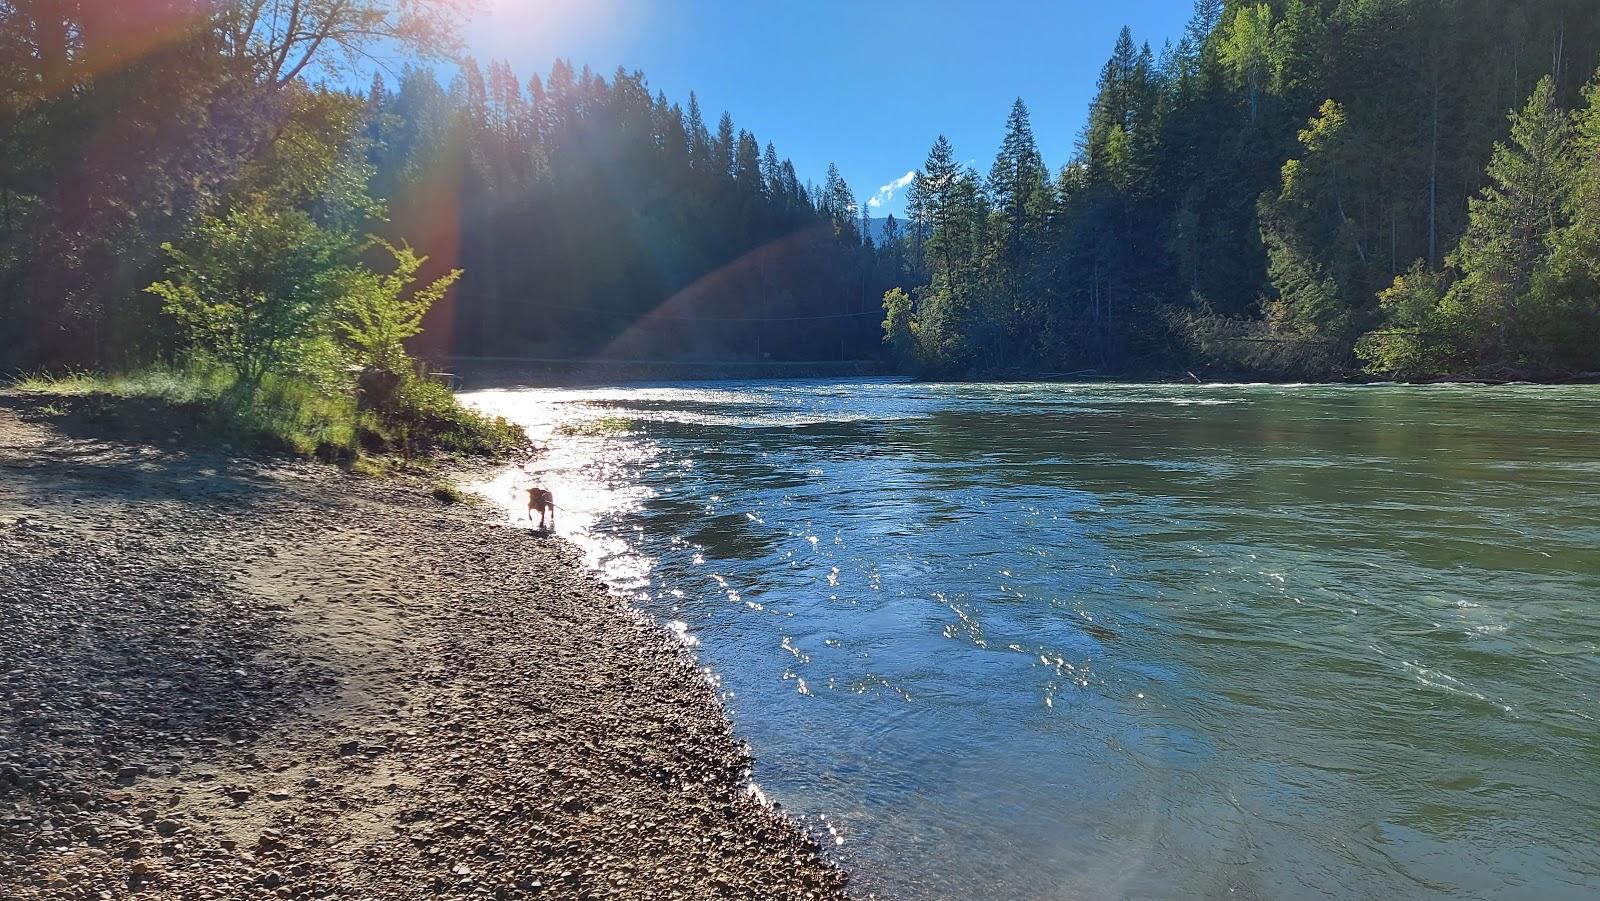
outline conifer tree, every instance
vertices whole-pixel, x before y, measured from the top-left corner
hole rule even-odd
[[[1026,108],[1021,98],[1016,98],[1008,118],[1004,139],[989,176],[989,189],[995,205],[1004,214],[1005,226],[1006,259],[1013,265],[1021,264],[1024,254],[1034,251],[1034,241],[1043,226],[1046,213],[1046,178],[1043,161],[1037,148]]]
[[[689,156],[691,164],[695,170],[703,175],[713,171],[715,164],[715,154],[713,150],[711,137],[704,120],[696,94],[692,90],[689,95],[686,126],[689,142]]]
[[[1477,359],[1507,365],[1519,362],[1515,345],[1518,305],[1529,288],[1531,278],[1562,222],[1573,173],[1570,124],[1555,102],[1554,80],[1548,75],[1537,84],[1525,106],[1511,117],[1511,144],[1497,143],[1486,173],[1490,183],[1470,202],[1470,224],[1451,260],[1462,276],[1446,297],[1446,315],[1458,322]]]
[[[712,144],[714,170],[724,179],[732,178],[734,173],[734,158],[736,150],[736,140],[733,122],[729,113],[724,112],[719,120],[718,130]]]
[[[1583,91],[1584,105],[1573,115],[1571,167],[1563,213],[1565,224],[1548,237],[1549,254],[1535,269],[1529,296],[1525,302],[1525,337],[1529,355],[1541,369],[1580,373],[1600,370],[1600,72]]]

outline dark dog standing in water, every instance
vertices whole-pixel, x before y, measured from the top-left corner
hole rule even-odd
[[[552,493],[545,488],[534,486],[528,489],[528,500],[527,517],[531,522],[535,509],[539,514],[539,530],[546,530],[546,516],[547,510],[549,517],[549,528],[553,530],[555,523],[555,506]]]

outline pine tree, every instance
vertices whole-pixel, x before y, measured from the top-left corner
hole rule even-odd
[[[1567,119],[1555,104],[1554,80],[1547,76],[1539,82],[1523,108],[1511,116],[1511,144],[1497,143],[1487,170],[1489,185],[1470,203],[1469,226],[1451,260],[1462,276],[1446,297],[1446,313],[1459,324],[1477,359],[1504,365],[1521,364],[1515,345],[1518,305],[1529,287],[1531,278],[1562,221],[1572,178],[1571,130]]]
[[[926,280],[925,257],[925,245],[928,229],[928,204],[924,176],[917,170],[907,188],[906,197],[909,232],[907,240],[909,244],[908,276],[913,285],[920,285]]]
[[[905,270],[905,242],[897,218],[891,212],[884,220],[879,248],[879,254],[884,275],[883,281],[893,286],[904,288],[908,274]]]
[[[823,188],[820,209],[833,221],[836,236],[849,243],[859,243],[860,238],[856,231],[857,205],[853,194],[837,168],[836,164],[830,163]]]
[[[1273,32],[1272,64],[1275,91],[1295,102],[1313,101],[1322,79],[1321,60],[1326,27],[1315,0],[1290,0]]]
[[[1120,32],[1112,54],[1102,69],[1084,140],[1084,153],[1090,165],[1097,168],[1104,167],[1107,161],[1107,148],[1116,133],[1125,133],[1131,126],[1131,115],[1134,105],[1134,82],[1137,77],[1138,58],[1130,28],[1124,27]]]
[[[1550,236],[1550,255],[1536,268],[1524,312],[1527,350],[1541,370],[1571,373],[1600,371],[1600,73],[1584,90],[1585,105],[1573,115],[1573,165],[1563,214],[1567,223]]]
[[[988,183],[990,198],[999,216],[997,235],[999,250],[995,275],[996,305],[995,314],[1004,320],[1006,332],[1018,335],[1031,333],[1043,314],[1036,274],[1043,249],[1051,199],[1043,162],[1036,145],[1024,102],[1019,97],[1013,104],[1000,150],[992,167]]]
[[[734,178],[736,187],[741,196],[747,198],[759,198],[763,195],[764,185],[761,170],[761,151],[759,143],[748,131],[741,130],[738,137],[734,168]]]
[[[761,164],[761,172],[764,180],[767,196],[775,200],[787,201],[783,169],[780,163],[773,143],[769,141],[764,148]]]
[[[689,142],[689,155],[691,164],[697,172],[704,174],[712,172],[715,166],[715,155],[710,134],[705,123],[696,94],[692,90],[689,95],[686,126]]]
[[[920,181],[918,192],[928,225],[928,234],[925,240],[926,253],[939,261],[938,272],[949,278],[953,270],[955,237],[954,232],[960,173],[954,157],[953,147],[942,133],[937,138],[919,173]]]
[[[995,205],[1005,214],[1007,258],[1014,264],[1020,263],[1023,255],[1033,249],[1032,243],[1044,223],[1047,180],[1043,162],[1036,145],[1026,107],[1021,98],[1016,98],[1008,118],[1004,139],[989,176],[989,189]]]
[[[734,158],[736,150],[736,140],[733,122],[729,113],[724,112],[719,120],[718,130],[712,145],[713,153],[713,169],[724,179],[732,178],[734,173]]]

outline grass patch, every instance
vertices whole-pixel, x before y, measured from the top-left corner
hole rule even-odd
[[[442,503],[450,505],[469,503],[469,497],[451,482],[437,481],[431,487],[431,495]]]
[[[450,390],[437,382],[416,377],[401,385],[388,409],[363,411],[359,419],[362,443],[369,449],[407,454],[439,450],[489,456],[506,456],[525,450],[529,444],[526,433],[519,427],[501,417],[488,417],[462,405]]]
[[[331,390],[292,376],[272,375],[250,390],[242,387],[227,369],[197,364],[185,367],[155,368],[117,376],[88,373],[24,377],[12,385],[18,392],[50,398],[38,411],[45,415],[123,437],[157,442],[200,441],[237,445],[250,450],[316,458],[378,473],[389,467],[366,458],[393,454],[407,459],[437,451],[502,457],[525,449],[528,440],[521,429],[499,417],[488,418],[462,406],[445,386],[419,379],[403,384],[384,410],[359,409],[353,390]]]

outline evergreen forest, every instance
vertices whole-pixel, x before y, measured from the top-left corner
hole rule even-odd
[[[780,148],[688,97],[667,97],[636,70],[602,73],[561,60],[541,74],[463,56],[454,1],[302,0],[300,26],[277,30],[260,2],[0,0],[0,365],[0,369],[127,368],[262,337],[217,335],[206,266],[252,252],[263,270],[305,270],[293,294],[302,320],[351,320],[349,278],[316,287],[317,270],[430,286],[397,340],[420,356],[803,361],[880,358],[899,371],[925,376],[1065,375],[1565,379],[1600,371],[1600,15],[1589,0],[1199,0],[1183,35],[1156,48],[1124,29],[1104,64],[1086,126],[1070,159],[1045,160],[1033,138],[1028,104],[1051,106],[1052,97],[1017,98],[997,149],[932,144],[908,188],[907,215],[877,222],[838,171],[799,173]],[[330,341],[285,339],[268,368],[324,366],[357,346],[329,328]],[[408,64],[371,78],[377,46],[404,48]],[[985,170],[958,161],[993,151]]]

